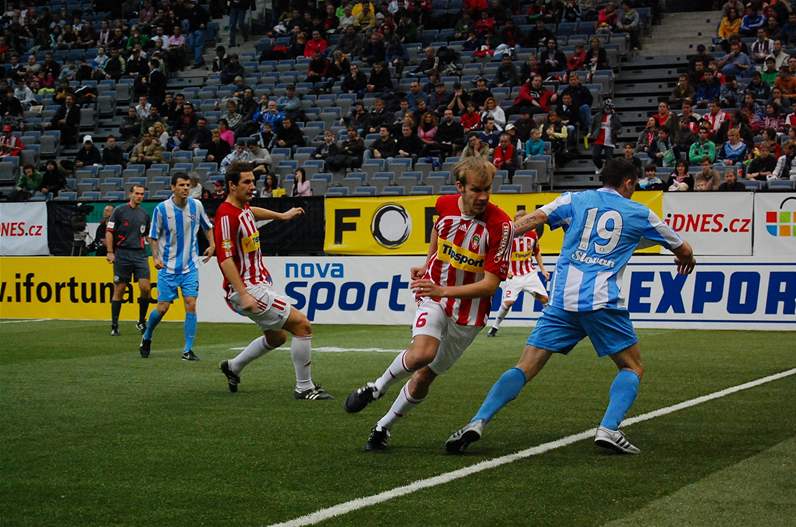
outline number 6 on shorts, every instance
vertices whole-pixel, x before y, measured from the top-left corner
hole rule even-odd
[[[421,328],[425,326],[427,322],[426,317],[428,316],[428,312],[424,311],[419,313],[416,319],[415,323],[415,327],[417,328]]]

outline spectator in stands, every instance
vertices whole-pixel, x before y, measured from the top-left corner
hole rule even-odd
[[[721,109],[718,99],[713,99],[709,105],[709,112],[703,116],[703,120],[707,122],[711,140],[718,143],[724,140],[732,123],[732,119],[728,113]]]
[[[720,96],[720,91],[721,85],[719,80],[713,72],[707,70],[703,73],[702,80],[697,83],[695,95],[695,99],[697,106],[703,108],[709,105],[713,100],[717,100]]]
[[[476,79],[476,87],[470,95],[469,97],[476,107],[482,111],[486,108],[484,108],[486,100],[494,97],[488,87],[486,79],[482,78]]]
[[[721,86],[719,99],[722,106],[726,108],[733,108],[738,107],[742,99],[741,90],[734,75],[726,75],[724,84]]]
[[[783,96],[783,93],[781,89],[777,87],[773,87],[771,91],[771,95],[767,102],[768,103],[775,104],[781,108],[785,112],[791,111],[791,105],[789,99]]]
[[[765,27],[766,23],[766,17],[759,11],[757,6],[750,4],[746,10],[746,14],[743,16],[739,32],[740,32],[741,36],[748,37],[754,37],[759,28]]]
[[[625,143],[623,150],[623,155],[624,159],[633,165],[636,169],[638,177],[642,177],[644,169],[641,159],[636,156],[634,150],[634,143]]]
[[[41,173],[37,171],[33,165],[28,164],[23,167],[22,172],[17,179],[15,188],[10,195],[11,201],[25,201],[35,197],[43,197],[42,190],[42,185],[43,177]]]
[[[25,146],[21,138],[13,134],[13,126],[10,124],[5,124],[2,128],[2,135],[0,135],[0,159],[3,159],[7,157],[19,157],[20,153],[24,150]]]
[[[358,129],[366,129],[370,116],[370,114],[365,110],[363,101],[358,101],[352,106],[351,114],[344,119],[346,126],[353,126]]]
[[[764,28],[757,29],[757,39],[751,45],[751,57],[754,63],[758,64],[762,64],[767,56],[773,54],[774,50],[774,41],[769,38],[767,30]]]
[[[540,18],[535,21],[535,26],[527,34],[522,47],[537,48],[542,49],[546,48],[547,40],[551,38],[555,38],[555,36],[550,30],[545,27],[543,18]]]
[[[321,35],[320,31],[314,30],[312,33],[312,38],[307,41],[305,45],[303,56],[307,58],[312,58],[317,55],[321,56],[325,55],[328,47],[328,42]]]
[[[510,54],[504,54],[501,59],[500,65],[496,71],[494,80],[492,84],[493,87],[512,87],[520,84],[519,75],[516,67],[513,63]]]
[[[436,136],[438,131],[438,120],[436,116],[433,112],[425,112],[421,118],[417,130],[417,136],[422,142],[424,147],[423,152],[426,156],[432,156],[439,155],[440,151],[439,146],[436,140]]]
[[[568,129],[560,120],[556,110],[550,110],[547,118],[542,126],[542,138],[551,143],[551,151],[555,158],[558,166],[562,166],[567,163],[568,141]]]
[[[140,121],[148,118],[150,114],[152,108],[152,104],[148,102],[148,98],[147,95],[141,95],[139,98],[139,103],[135,107],[136,114]]]
[[[238,133],[239,129],[243,123],[243,117],[237,110],[237,103],[232,99],[228,99],[225,106],[225,111],[221,114],[221,118],[225,119],[229,128],[234,132]]]
[[[492,151],[497,145],[502,131],[496,124],[494,118],[488,117],[482,122],[484,123],[483,128],[480,134],[481,141],[487,144]]]
[[[459,151],[463,147],[464,139],[464,130],[461,124],[455,120],[453,110],[445,108],[442,120],[440,121],[436,135],[436,140],[439,147],[440,153],[443,157],[448,157]]]
[[[581,84],[579,75],[576,73],[571,73],[567,87],[563,90],[559,96],[563,98],[563,95],[568,94],[572,97],[572,106],[578,109],[579,122],[582,130],[590,130],[592,125],[591,106],[593,102],[593,97],[589,90]]]
[[[656,190],[666,190],[666,185],[663,181],[657,174],[657,166],[653,164],[649,164],[645,167],[644,172],[637,182],[637,190],[647,190],[651,191]]]
[[[301,129],[294,125],[291,118],[286,116],[283,120],[281,124],[277,129],[276,134],[276,146],[284,148],[292,148],[305,146],[306,142],[305,138]]]
[[[763,128],[770,128],[775,130],[776,132],[780,133],[784,132],[784,119],[777,105],[773,103],[766,104],[765,114],[763,118]]]
[[[722,48],[727,52],[729,49],[729,41],[730,39],[739,35],[741,23],[742,21],[738,11],[734,7],[730,7],[723,17],[720,23],[717,34],[721,41]]]
[[[613,2],[608,2],[603,8],[598,11],[597,22],[596,26],[597,30],[606,30],[610,32],[617,30],[618,14],[616,6]]]
[[[8,86],[4,91],[4,96],[0,104],[0,116],[5,120],[12,120],[20,123],[24,114],[24,109],[22,103],[14,94],[14,89]]]
[[[245,76],[245,71],[243,67],[239,62],[239,58],[237,54],[229,54],[226,64],[220,73],[220,80],[222,84],[230,84],[234,82],[235,78],[239,76],[241,77]]]
[[[730,46],[730,52],[720,59],[718,63],[722,73],[725,75],[744,76],[751,73],[750,67],[753,69],[753,65],[748,55],[741,50],[741,42],[736,39],[731,41]]]
[[[791,12],[788,16],[787,22],[783,25],[781,29],[781,33],[780,37],[785,45],[790,46],[796,43],[796,12]]]
[[[796,144],[789,142],[783,147],[784,153],[778,158],[776,166],[771,175],[768,179],[771,180],[783,179],[788,180],[796,180],[796,166],[794,166],[794,157],[796,157]]]
[[[687,164],[682,160],[677,162],[674,172],[672,173],[667,182],[667,191],[691,191],[694,187],[694,180],[691,174],[689,174]]]
[[[205,160],[209,162],[214,162],[217,164],[231,153],[232,147],[227,141],[221,138],[220,131],[221,130],[217,129],[211,132],[211,142],[207,149],[208,151]]]
[[[310,181],[307,180],[305,170],[302,168],[297,168],[295,172],[294,182],[292,187],[291,196],[296,197],[305,197],[312,196],[312,191]]]
[[[363,97],[367,87],[367,79],[364,73],[360,71],[358,66],[355,64],[351,64],[348,72],[345,77],[344,77],[340,87],[344,93],[355,93],[359,98]]]
[[[467,109],[467,104],[469,101],[469,94],[465,91],[460,82],[455,82],[453,88],[453,94],[446,106],[446,107],[454,112],[454,115],[463,115]]]
[[[224,187],[224,182],[220,180],[215,180],[213,183],[213,190],[210,196],[210,199],[221,200],[225,199],[226,193]]]
[[[325,170],[331,172],[337,172],[345,169],[346,166],[345,157],[340,147],[337,143],[334,132],[330,130],[325,130],[323,136],[323,142],[317,147],[311,156],[312,159],[325,161]]]
[[[393,89],[393,84],[390,75],[389,70],[385,67],[383,62],[374,62],[366,87],[368,93],[385,93]]]
[[[229,60],[226,51],[225,47],[222,45],[218,45],[215,49],[216,53],[212,61],[211,71],[219,73],[225,69]]]
[[[379,138],[373,141],[369,148],[372,157],[376,159],[388,159],[396,156],[397,152],[397,143],[396,139],[392,137],[388,126],[382,125],[379,129]]]
[[[271,125],[272,129],[276,129],[282,122],[285,119],[286,115],[278,109],[276,100],[268,100],[265,108],[255,112],[253,119],[261,127],[267,123],[267,124]]]
[[[685,99],[693,99],[695,92],[693,86],[690,84],[688,75],[684,73],[679,75],[677,84],[673,90],[669,98],[669,104],[680,104]]]
[[[526,161],[532,159],[533,157],[545,154],[545,144],[542,138],[542,133],[541,128],[533,128],[530,132],[530,136],[525,145],[525,155]]]
[[[423,143],[414,132],[412,127],[407,124],[404,124],[401,129],[401,135],[397,140],[397,157],[402,158],[411,158],[413,161],[423,154],[424,147]]]
[[[234,149],[220,161],[219,172],[222,174],[226,174],[227,169],[234,163],[244,164],[242,166],[249,166],[254,160],[254,156],[246,147],[246,140],[240,137],[236,142]]]
[[[712,164],[706,160],[701,163],[701,171],[697,173],[696,177],[694,179],[694,190],[699,191],[711,191],[718,190],[721,181],[721,177],[718,171],[714,169]]]
[[[493,119],[497,128],[501,130],[506,126],[506,116],[504,111],[497,103],[494,97],[490,97],[486,99],[484,106],[484,110],[481,117],[482,122],[485,123],[489,118]]]
[[[567,61],[566,57],[562,51],[558,49],[558,41],[554,38],[549,38],[546,43],[546,47],[541,54],[540,59],[542,73],[544,76],[548,76],[553,73],[559,72],[563,72],[567,70]]]
[[[383,34],[375,30],[370,36],[363,48],[361,54],[363,59],[371,66],[377,62],[384,62],[386,57],[386,50]]]
[[[276,197],[274,195],[275,191],[279,188],[277,176],[273,174],[266,174],[264,181],[263,186],[260,192],[260,197],[265,198]]]
[[[769,85],[763,82],[761,73],[756,71],[752,74],[752,78],[746,89],[746,93],[751,94],[753,99],[760,100],[767,100],[770,96],[771,90]]]
[[[64,171],[60,168],[58,163],[54,160],[48,160],[45,165],[45,169],[42,175],[41,192],[44,194],[50,194],[54,197],[57,197],[60,191],[66,188],[66,176]]]
[[[182,70],[185,65],[187,57],[187,49],[185,36],[182,33],[181,26],[175,25],[172,30],[172,34],[168,38],[168,48],[165,53],[165,59],[168,71],[175,71]]]
[[[596,168],[596,174],[602,169],[603,163],[613,157],[613,150],[616,146],[618,134],[623,126],[616,112],[612,99],[606,98],[603,103],[603,109],[595,118],[589,136],[593,141],[593,147],[592,158]]]
[[[222,117],[219,121],[217,130],[218,130],[219,137],[231,147],[233,147],[236,141],[236,135],[234,131],[230,129],[227,120]],[[211,143],[212,141],[212,135],[211,137]]]
[[[74,164],[75,168],[80,168],[87,166],[100,165],[102,161],[102,157],[101,154],[94,144],[91,135],[86,135],[83,137],[82,148],[77,152]]]
[[[640,41],[641,19],[638,12],[629,0],[624,0],[622,3],[622,13],[618,20],[617,26],[617,30],[628,34],[629,36],[631,46],[634,50],[638,50],[640,46]]]
[[[489,145],[481,141],[480,133],[476,132],[469,132],[467,139],[467,144],[461,153],[460,158],[471,157],[481,157],[488,158],[490,154],[490,150]]]
[[[228,0],[227,4],[229,7],[229,48],[236,47],[237,37],[238,30],[242,33],[244,42],[248,39],[248,31],[245,19],[246,14],[250,7],[250,0]]]
[[[668,128],[659,128],[657,137],[648,150],[648,154],[656,165],[670,168],[674,167],[676,162],[679,158],[679,151],[671,139]]]
[[[645,127],[640,133],[636,142],[636,150],[639,152],[643,152],[648,154],[654,143],[657,139],[657,123],[655,117],[648,117]]]
[[[742,183],[738,181],[737,173],[743,174],[743,169],[742,165],[737,167],[730,168],[725,171],[725,180],[719,186],[718,191],[745,191],[746,187]]]
[[[710,130],[706,127],[701,127],[699,131],[698,138],[690,147],[688,156],[689,162],[693,165],[701,164],[703,160],[707,160],[712,163],[716,158],[716,147],[714,142],[710,140]]]
[[[772,177],[777,164],[777,158],[769,152],[769,146],[765,143],[761,143],[758,147],[758,155],[748,164],[746,178],[762,181],[766,181]]]
[[[412,80],[411,84],[410,82],[409,92],[406,97],[408,104],[410,110],[416,111],[418,106],[418,102],[422,100],[426,105],[428,102],[428,95],[422,91],[420,83],[418,80]]]
[[[666,128],[671,133],[677,128],[677,117],[670,109],[669,105],[665,100],[658,103],[658,112],[652,115],[658,128]]]
[[[124,152],[117,142],[115,136],[109,135],[102,150],[101,163],[106,166],[111,165],[119,165],[123,167],[126,165],[124,158]]]
[[[159,142],[155,141],[150,133],[148,131],[143,134],[141,142],[134,147],[130,155],[129,160],[130,163],[141,163],[145,164],[147,168],[154,163],[163,163],[163,158],[162,154],[163,150]]]
[[[691,145],[697,140],[697,134],[694,133],[691,124],[687,118],[681,117],[679,120],[679,125],[672,139],[673,144],[678,152],[678,155],[682,155],[688,153]]]
[[[343,141],[341,146],[345,159],[346,167],[354,169],[362,167],[362,165],[365,149],[364,141],[359,134],[357,129],[354,127],[348,127],[346,137]]]
[[[472,101],[468,101],[467,103],[465,112],[461,116],[460,121],[466,134],[473,130],[479,130],[482,128],[481,119],[481,114],[477,109],[476,103]]]
[[[520,166],[521,158],[515,146],[512,142],[509,134],[504,133],[500,135],[499,143],[492,153],[492,162],[498,170],[507,170],[508,174],[509,182],[512,182],[514,173]]]

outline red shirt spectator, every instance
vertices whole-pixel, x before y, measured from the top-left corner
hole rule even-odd
[[[11,125],[5,124],[2,129],[3,134],[0,137],[0,158],[11,156],[14,157],[18,157],[25,146],[21,139],[19,137],[12,135],[13,129]]]
[[[320,32],[316,30],[317,31],[313,31],[312,38],[306,42],[304,49],[304,56],[307,58],[313,58],[317,54],[322,56],[328,47],[328,42],[320,36]]]

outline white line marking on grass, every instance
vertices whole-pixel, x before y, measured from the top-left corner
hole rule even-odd
[[[53,320],[51,319],[44,318],[42,319],[30,319],[10,320],[6,320],[0,321],[0,324],[27,323],[28,322],[39,322]]]
[[[300,527],[310,525],[422,490],[440,485],[478,473],[561,448],[576,442],[593,437],[596,429],[590,429],[507,455],[483,461],[476,464],[415,482],[373,495],[355,499],[302,516],[286,522],[271,525],[271,527]],[[623,421],[623,425],[627,426],[669,414],[713,400],[796,374],[796,368],[785,371],[656,410]]]
[[[352,348],[330,347],[313,347],[312,352],[329,353],[365,352],[378,353],[399,353],[405,349],[393,349],[377,348],[373,347],[369,348]],[[234,347],[229,349],[233,351],[242,351],[245,347]],[[288,347],[281,347],[276,350],[287,351],[291,349]]]

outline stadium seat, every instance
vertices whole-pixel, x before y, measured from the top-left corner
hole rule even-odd
[[[429,195],[433,193],[433,187],[429,185],[417,185],[411,188],[408,194],[413,195]]]
[[[54,199],[58,201],[73,201],[77,200],[77,192],[71,191],[61,191]]]
[[[766,185],[764,181],[750,180],[742,180],[743,185],[745,186],[747,190],[755,191],[759,191],[765,189]]]
[[[767,186],[769,190],[774,191],[789,191],[796,190],[796,181],[790,180],[772,180],[767,182]]]
[[[85,201],[99,201],[101,198],[101,193],[98,191],[85,191],[81,192],[79,198]]]
[[[440,194],[457,194],[458,190],[456,186],[454,185],[442,185],[440,189]]]
[[[376,196],[376,187],[372,186],[360,186],[356,187],[352,193],[353,196]]]
[[[102,200],[113,201],[125,201],[126,197],[125,192],[121,191],[107,191],[102,194]]]
[[[386,186],[382,191],[381,195],[388,195],[397,196],[404,195],[405,191],[404,187],[400,186]]]
[[[499,193],[518,193],[522,192],[522,188],[520,185],[510,184],[504,184],[499,187]]]
[[[326,195],[328,197],[341,197],[349,195],[349,189],[346,187],[332,187],[327,190]]]

